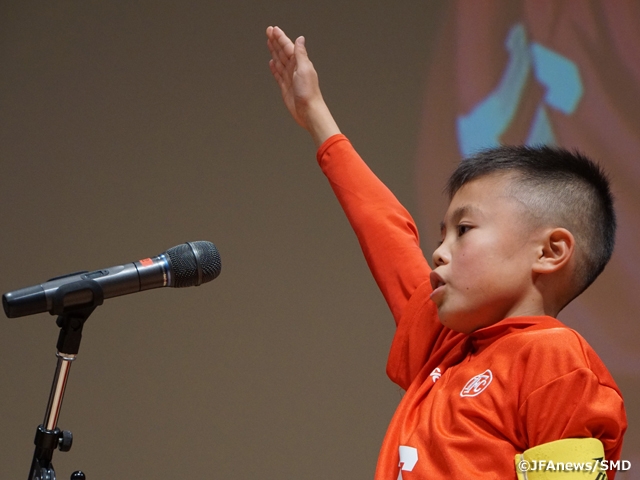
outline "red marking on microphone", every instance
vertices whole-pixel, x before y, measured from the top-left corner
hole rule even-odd
[[[153,265],[153,261],[151,258],[148,258],[140,260],[141,265],[146,267],[149,266]]]

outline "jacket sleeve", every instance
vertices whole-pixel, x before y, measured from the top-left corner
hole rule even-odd
[[[369,267],[391,310],[397,325],[411,296],[418,286],[429,280],[430,268],[420,248],[417,229],[411,216],[384,184],[373,173],[353,148],[348,139],[342,133],[329,138],[318,150],[317,159],[349,221],[356,234]]]
[[[565,375],[533,392],[527,399],[521,411],[524,415],[526,430],[529,444],[534,446],[565,438],[597,438],[603,443],[606,460],[615,461],[620,459],[623,435],[627,427],[622,398],[614,388],[601,384],[597,377],[589,369],[583,368]],[[616,472],[607,472],[611,480]]]
[[[522,375],[524,381],[518,393],[522,396],[519,412],[527,448],[566,438],[597,438],[603,443],[606,460],[620,460],[623,436],[627,427],[627,422],[622,395],[606,367],[587,343],[574,331],[563,328],[541,332],[545,336],[538,342],[532,342],[527,352],[528,364]],[[514,362],[515,370],[520,362],[518,356]],[[614,477],[615,472],[608,471],[609,480]]]

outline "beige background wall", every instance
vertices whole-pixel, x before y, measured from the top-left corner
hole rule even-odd
[[[90,480],[124,478],[372,478],[381,439],[402,392],[385,377],[386,360],[394,323],[362,258],[354,235],[316,164],[311,139],[288,118],[269,73],[264,28],[277,23],[293,35],[304,34],[326,97],[341,127],[375,171],[411,211],[416,211],[412,180],[420,126],[422,94],[441,3],[412,1],[224,2],[3,2],[0,6],[0,291],[5,292],[73,271],[106,267],[157,254],[187,240],[210,240],[218,246],[223,260],[223,274],[211,284],[184,290],[162,289],[109,300],[88,320],[78,360],[73,365],[59,426],[75,433],[73,450],[53,456],[59,478],[67,478],[74,469],[83,469]],[[26,478],[33,450],[33,434],[43,415],[54,370],[57,330],[53,317],[44,314],[20,319],[2,319],[0,339],[0,478]]]

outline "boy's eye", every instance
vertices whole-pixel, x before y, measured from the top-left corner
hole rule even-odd
[[[458,236],[461,236],[469,230],[472,228],[468,225],[459,225],[458,224],[457,229]]]

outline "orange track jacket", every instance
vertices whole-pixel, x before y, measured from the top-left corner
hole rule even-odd
[[[439,322],[435,305],[431,301],[430,268],[421,251],[416,226],[410,215],[360,158],[344,135],[333,135],[319,149],[317,158],[357,236],[368,264],[394,316],[397,326],[387,365],[388,376],[406,391],[394,415],[382,444],[375,476],[376,480],[421,479],[515,478],[514,455],[532,447],[558,439],[592,437],[602,440],[608,460],[619,460],[626,419],[621,393],[605,366],[589,345],[578,333],[551,317],[524,317],[508,318],[468,335],[449,330]],[[615,472],[607,472],[611,480]]]

